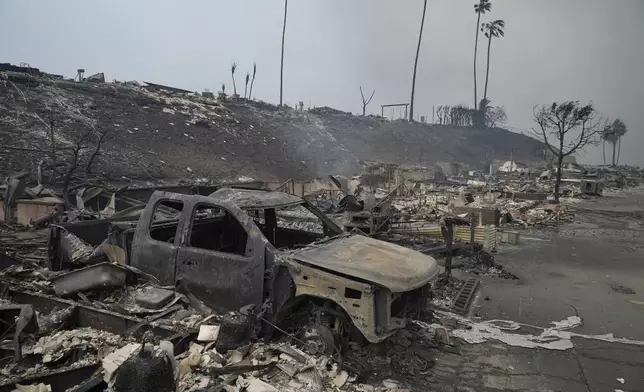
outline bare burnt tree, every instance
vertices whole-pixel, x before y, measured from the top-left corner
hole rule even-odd
[[[505,124],[507,121],[507,115],[503,106],[498,106],[494,107],[491,107],[486,111],[485,116],[485,126],[488,128],[492,128],[501,125]]]
[[[363,107],[362,114],[364,117],[366,114],[366,108],[367,106],[371,101],[375,93],[375,89],[372,93],[368,100],[365,100],[365,97],[362,90],[361,85],[360,87],[360,92],[361,94]]]
[[[436,108],[436,117],[440,125],[444,124],[445,114],[444,107],[441,105]]]
[[[564,158],[583,150],[586,146],[595,144],[597,135],[601,132],[601,119],[591,104],[580,106],[579,101],[568,101],[560,103],[555,102],[549,105],[535,106],[533,110],[535,121],[540,128],[532,132],[545,143],[547,147],[555,156],[557,172],[555,186],[555,202],[559,202],[560,194],[560,187]]]
[[[237,95],[236,85],[235,78],[235,73],[238,66],[238,64],[237,62],[233,62],[231,65],[231,75],[233,83],[233,86],[234,90],[233,91],[234,95]]]
[[[96,120],[81,112],[78,106],[66,99],[58,87],[46,86],[43,94],[47,96],[45,103],[48,121],[44,120],[35,107],[23,96],[26,107],[22,114],[34,120],[44,128],[48,134],[46,141],[30,140],[25,142],[26,147],[8,146],[8,149],[24,151],[42,155],[39,166],[43,169],[51,171],[51,182],[62,182],[62,193],[65,204],[69,207],[69,187],[72,180],[78,175],[91,173],[92,167],[102,150],[103,143],[108,132],[109,128],[101,128]],[[15,84],[15,88],[22,93]]]
[[[472,109],[469,108],[462,105],[458,105],[456,106],[450,107],[450,125],[457,126],[470,126],[472,123]]]
[[[452,106],[446,105],[441,105],[436,108],[436,116],[439,124],[443,125],[462,126],[471,126],[475,124],[474,118],[479,114],[477,110],[461,105]]]
[[[250,88],[248,96],[248,99],[252,99],[252,93],[254,82],[256,75],[256,63],[254,63],[253,67],[252,80],[251,78]]]
[[[246,99],[247,97],[248,87],[250,79],[250,73],[247,73],[245,79],[245,85],[244,98]]]

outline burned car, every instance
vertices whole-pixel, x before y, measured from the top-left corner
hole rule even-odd
[[[431,283],[438,277],[438,266],[433,258],[412,250],[355,233],[345,233],[323,213],[304,199],[286,193],[232,188],[223,188],[207,196],[188,195],[157,191],[151,196],[136,225],[121,231],[128,264],[156,277],[163,286],[175,286],[179,292],[189,293],[210,308],[218,312],[237,310],[247,305],[255,305],[263,318],[271,323],[278,323],[304,303],[313,305],[309,314],[315,325],[322,329],[324,336],[352,329],[370,342],[380,342],[399,329],[425,305]]]

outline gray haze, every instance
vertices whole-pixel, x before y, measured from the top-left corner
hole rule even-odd
[[[150,81],[195,90],[219,90],[223,81],[232,92],[229,65],[234,61],[239,62],[237,86],[243,92],[243,78],[255,60],[259,67],[253,95],[258,99],[273,102],[279,101],[279,71],[283,0],[203,0],[181,1],[158,0],[52,1],[0,0],[0,35],[4,37],[0,62],[26,63],[50,72],[72,77],[81,66],[90,73],[105,72],[107,79]],[[544,0],[538,1],[492,0],[492,12],[482,20],[505,19],[507,37],[493,41],[489,95],[494,105],[504,105],[508,111],[510,129],[519,132],[532,128],[532,106],[559,100],[592,101],[604,115],[622,118],[630,130],[623,141],[621,163],[643,165],[644,131],[644,77],[644,0]],[[289,5],[285,62],[285,101],[292,105],[299,101],[312,106],[329,106],[356,113],[362,109],[358,87],[377,90],[368,111],[379,114],[381,103],[408,102],[422,4],[422,0],[292,0]],[[476,18],[472,1],[429,0],[416,89],[417,114],[431,117],[432,105],[473,103],[472,60]],[[483,91],[486,42],[481,39],[479,63],[479,97]],[[602,163],[601,148],[594,148],[580,160],[590,163]]]

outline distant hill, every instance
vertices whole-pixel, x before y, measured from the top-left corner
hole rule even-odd
[[[42,152],[32,151],[34,145],[49,150],[48,118],[56,119],[56,141],[64,143],[71,137],[87,128],[83,120],[89,119],[108,131],[95,171],[105,173],[115,177],[180,179],[184,178],[235,179],[242,176],[260,179],[304,179],[329,174],[352,174],[361,172],[364,162],[381,162],[414,165],[436,162],[461,162],[479,169],[489,158],[506,159],[512,149],[515,159],[524,162],[538,162],[544,148],[542,143],[529,137],[498,128],[480,129],[391,121],[374,116],[356,116],[329,108],[300,111],[259,102],[220,102],[212,98],[117,83],[98,84],[76,83],[59,79],[46,79],[8,72],[2,74],[0,90],[0,175],[36,167],[37,162],[45,157]]]

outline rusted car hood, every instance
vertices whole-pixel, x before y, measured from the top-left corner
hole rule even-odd
[[[361,235],[355,235],[348,237],[340,238],[318,245],[293,252],[292,256],[295,260],[331,271],[365,280],[388,288],[393,292],[402,292],[412,290],[436,279],[440,270],[435,260],[431,257],[407,248]]]

